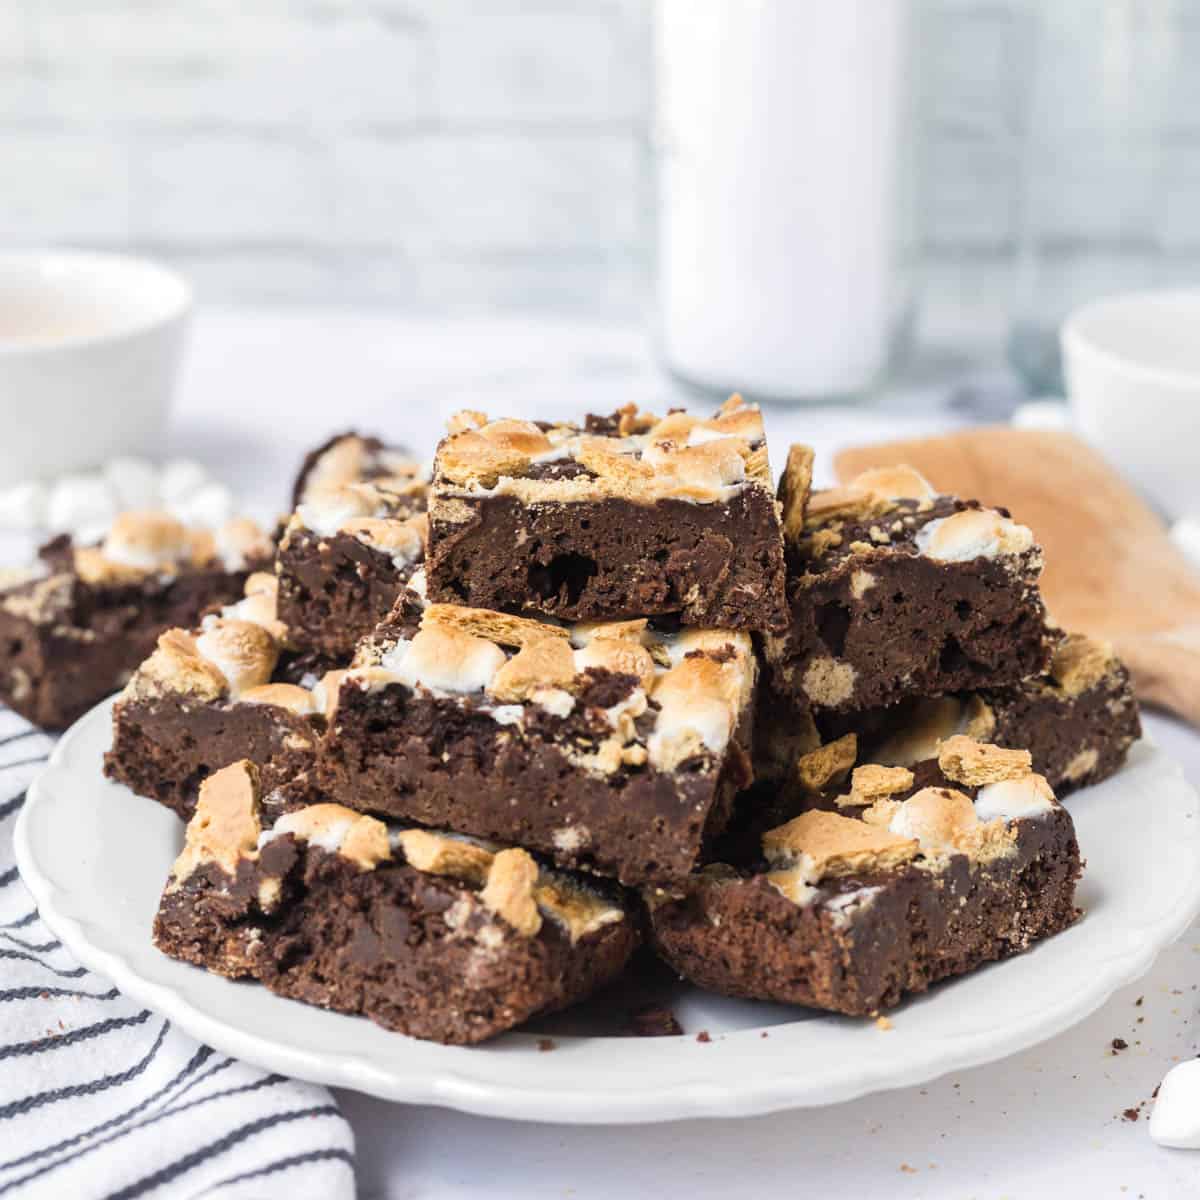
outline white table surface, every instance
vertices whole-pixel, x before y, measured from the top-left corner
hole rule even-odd
[[[926,1085],[828,1108],[739,1121],[685,1122],[646,1127],[569,1128],[496,1121],[338,1093],[357,1134],[361,1193],[365,1197],[576,1197],[822,1195],[836,1191],[851,1197],[1177,1197],[1200,1195],[1200,1153],[1159,1150],[1147,1137],[1147,1101],[1170,1064],[1199,1053],[1195,1018],[1200,977],[1199,925],[1161,957],[1151,973],[1072,1031],[1025,1054]],[[287,481],[301,453],[335,429],[354,427],[406,440],[419,454],[428,455],[446,416],[464,406],[520,416],[608,410],[629,400],[661,409],[678,391],[654,369],[646,340],[634,330],[521,319],[444,323],[371,313],[239,311],[208,312],[198,320],[172,435],[172,452],[202,460],[261,512],[283,507]],[[800,437],[826,452],[842,444],[949,427],[998,381],[984,376],[964,384],[961,373],[891,390],[875,405],[849,409],[768,409],[768,427],[776,447]],[[1147,726],[1200,784],[1200,737],[1176,722],[1152,717]],[[903,1009],[890,1036],[904,1037]],[[1125,1038],[1129,1049],[1115,1054],[1112,1039]],[[1140,1120],[1122,1116],[1142,1104]]]

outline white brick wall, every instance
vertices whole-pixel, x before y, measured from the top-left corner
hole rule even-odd
[[[0,244],[71,243],[138,246],[184,265],[208,297],[384,302],[415,308],[479,310],[497,306],[544,307],[632,315],[644,304],[652,254],[650,17],[653,0],[0,0]],[[917,0],[920,6],[919,98],[922,230],[934,323],[946,332],[999,327],[1009,300],[1004,271],[1022,223],[1071,256],[1071,277],[1088,279],[1117,253],[1128,270],[1132,243],[1154,236],[1172,256],[1160,264],[1163,277],[1186,278],[1200,246],[1200,0],[1148,5],[1108,0],[1109,9],[1170,13],[1177,38],[1143,37],[1137,51],[1164,85],[1163,120],[1131,124],[1117,155],[1129,186],[1113,190],[1113,154],[1090,141],[1085,88],[1119,102],[1094,44],[1080,53],[1102,0],[1064,0],[1051,6],[1061,66],[1038,94],[1027,89],[1035,58],[1029,0]],[[1022,142],[1032,120],[1050,149],[1023,158]],[[1041,173],[1036,193],[1021,193],[1022,163]],[[1170,71],[1171,55],[1194,67]]]

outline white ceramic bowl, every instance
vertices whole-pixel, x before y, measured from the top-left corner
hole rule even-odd
[[[1171,516],[1200,512],[1200,331],[1200,289],[1127,294],[1097,301],[1082,307],[1064,323],[1061,339],[1068,394],[1076,427]]]
[[[159,455],[192,304],[191,289],[181,277],[152,263],[124,256],[70,251],[33,251],[0,254],[0,485],[92,467],[118,454]]]

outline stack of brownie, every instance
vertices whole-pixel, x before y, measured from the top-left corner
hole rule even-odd
[[[1042,557],[1031,532],[1000,511],[940,494],[911,469],[870,473],[846,488],[811,492],[811,452],[793,447],[776,497],[759,409],[735,396],[710,418],[626,409],[573,426],[461,413],[438,448],[431,480],[380,440],[342,434],[307,458],[270,573],[258,572],[187,625],[164,632],[117,702],[107,773],[188,819],[185,845],[162,897],[154,939],[167,954],[413,1035],[448,1042],[476,1042],[578,999],[619,976],[643,941],[693,983],[725,993],[872,1015],[943,978],[1018,951],[1073,922],[1080,858],[1070,817],[1054,795],[1115,771],[1139,728],[1126,673],[1106,647],[1050,626],[1037,587]]]

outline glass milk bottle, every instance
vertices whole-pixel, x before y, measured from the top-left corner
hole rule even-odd
[[[876,381],[888,361],[909,300],[905,171],[912,157],[900,145],[911,127],[907,114],[906,46],[911,16],[909,0],[660,0],[658,11],[659,287],[661,353],[669,369],[684,380],[715,391],[740,390],[757,399],[816,400],[857,395]]]

